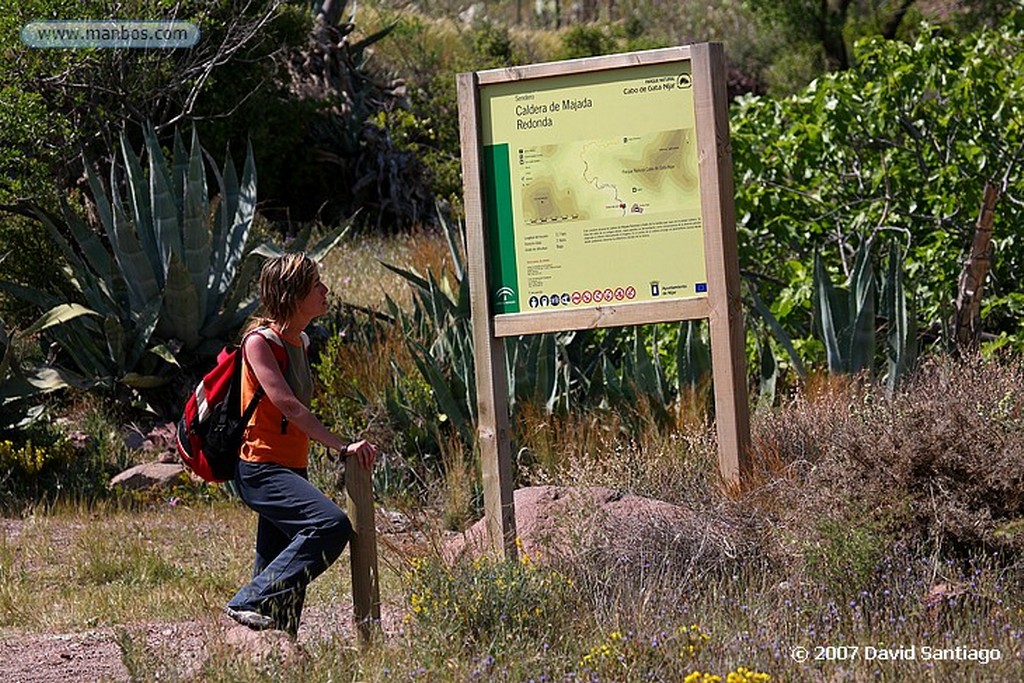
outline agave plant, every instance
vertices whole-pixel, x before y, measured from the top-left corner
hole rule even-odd
[[[908,296],[904,280],[903,253],[895,242],[890,248],[881,292],[882,314],[887,322],[888,331],[886,343],[886,355],[888,368],[886,381],[888,389],[892,392],[901,379],[914,367],[917,357],[917,324],[913,296]]]
[[[236,329],[254,308],[256,302],[244,299],[255,265],[254,259],[243,260],[256,205],[256,171],[250,146],[240,182],[229,154],[225,161],[223,175],[212,165],[220,192],[211,224],[205,167],[197,133],[193,127],[190,149],[187,154],[179,134],[175,133],[173,159],[165,158],[153,128],[147,128],[144,135],[148,161],[148,177],[144,177],[140,159],[122,134],[121,152],[126,174],[127,207],[119,195],[118,164],[112,164],[108,196],[95,174],[87,174],[99,216],[113,249],[113,255],[126,282],[131,308],[141,310],[161,299],[156,331],[161,338],[180,340],[186,349],[195,350],[203,339],[216,339],[227,330]]]
[[[547,412],[566,411],[581,405],[598,405],[632,414],[639,400],[644,399],[661,425],[668,423],[672,393],[668,374],[661,360],[659,328],[652,325],[649,336],[643,328],[569,331],[506,338],[505,348],[509,410],[514,412],[525,403],[543,407]],[[414,309],[406,312],[389,299],[389,317],[399,325],[421,377],[430,386],[438,416],[451,423],[467,444],[473,443],[476,417],[475,365],[470,321],[468,280],[464,260],[462,224],[455,227],[440,217],[439,222],[448,241],[456,286],[452,287],[446,277],[423,276],[403,268],[384,264],[407,281],[414,291]],[[677,359],[680,385],[695,385],[707,375],[710,360],[706,341],[695,323],[682,323]],[[396,380],[387,404],[395,424],[423,423],[423,415],[414,419],[405,412],[417,402],[401,395],[403,383],[396,367]]]
[[[39,395],[69,386],[87,386],[87,382],[76,375],[45,366],[22,368],[15,355],[15,349],[19,341],[55,326],[61,325],[82,316],[94,314],[87,309],[76,304],[62,304],[46,312],[24,330],[8,332],[4,323],[0,320],[0,416],[0,433],[24,426],[42,417],[44,409],[42,405],[29,405],[32,399]]]
[[[826,274],[820,255],[815,256],[813,285],[814,297],[814,326],[825,342],[829,371],[851,373],[867,370],[873,372],[879,316],[887,328],[885,350],[888,365],[887,382],[891,389],[910,368],[916,356],[916,332],[911,300],[904,287],[902,254],[896,245],[891,246],[886,267],[880,279],[881,289],[881,310],[878,311],[878,286],[871,262],[872,243],[867,239],[858,248],[847,288],[835,287]]]
[[[870,242],[865,240],[857,251],[848,289],[835,287],[826,273],[820,253],[815,253],[813,282],[815,327],[824,341],[827,355],[828,367],[831,372],[855,373],[873,369],[875,345],[875,317],[876,293],[875,280],[870,255]]]
[[[387,303],[390,315],[403,330],[407,347],[421,375],[431,388],[439,413],[449,420],[465,443],[471,443],[476,412],[475,383],[475,367],[469,311],[468,278],[464,277],[460,262],[456,261],[456,278],[459,283],[458,294],[452,291],[445,277],[438,279],[431,273],[425,278],[411,271],[388,264],[384,266],[405,278],[414,291],[414,309],[407,314],[388,296]],[[396,396],[390,405],[394,408],[409,404],[400,396]]]
[[[135,389],[154,387],[167,382],[166,366],[178,364],[177,353],[182,349],[199,356],[214,354],[254,310],[258,303],[249,290],[261,256],[281,252],[271,243],[250,251],[248,242],[256,204],[256,171],[250,146],[240,179],[229,154],[221,171],[211,162],[219,193],[213,200],[208,193],[204,153],[194,128],[187,152],[180,135],[175,134],[172,157],[167,159],[151,126],[144,131],[147,170],[124,135],[119,149],[124,171],[114,162],[107,189],[93,172],[87,172],[93,200],[110,248],[64,203],[59,216],[31,203],[27,211],[45,225],[67,259],[69,279],[93,317],[73,320],[48,331],[82,374],[110,386],[119,382]],[[62,303],[55,295],[0,282],[0,288],[46,309]],[[348,226],[343,224],[324,237],[312,252],[318,260],[337,243]],[[73,248],[64,235],[71,234],[77,248]],[[120,194],[123,180],[127,201]],[[304,240],[293,246],[304,248]]]

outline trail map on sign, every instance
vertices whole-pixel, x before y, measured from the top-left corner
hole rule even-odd
[[[495,313],[541,312],[551,309],[625,304],[707,296],[698,152],[690,65],[686,62],[665,62],[604,71],[565,74],[523,82],[511,81],[485,86],[480,90],[483,183],[491,264],[491,301]]]
[[[550,223],[600,217],[636,215],[684,210],[688,202],[686,196],[696,191],[698,184],[696,169],[688,167],[686,160],[693,157],[693,131],[682,129],[596,141],[579,141],[526,148],[518,152],[523,219],[526,224]]]

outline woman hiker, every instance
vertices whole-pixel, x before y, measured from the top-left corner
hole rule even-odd
[[[255,630],[280,629],[296,636],[307,585],[339,557],[353,530],[345,513],[307,479],[310,438],[357,461],[359,465],[371,470],[378,448],[364,439],[349,443],[327,429],[309,409],[313,385],[307,353],[308,339],[303,330],[313,319],[326,313],[328,288],[321,282],[317,264],[305,254],[297,253],[269,259],[262,268],[258,289],[266,317],[243,341],[242,407],[247,405],[259,386],[265,392],[246,428],[234,483],[242,500],[259,515],[253,579],[236,593],[223,611],[235,621]],[[271,344],[283,345],[284,353],[273,351]]]

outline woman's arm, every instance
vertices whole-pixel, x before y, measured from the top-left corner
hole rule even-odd
[[[244,356],[270,401],[281,411],[285,418],[312,439],[331,449],[350,455],[355,455],[364,467],[371,468],[377,451],[375,446],[364,440],[348,444],[325,427],[319,420],[295,395],[282,374],[281,369],[267,340],[258,334],[250,334],[246,339],[244,345]]]

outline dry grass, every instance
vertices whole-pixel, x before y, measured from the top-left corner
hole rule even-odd
[[[360,235],[348,240],[331,252],[325,259],[321,269],[323,281],[330,287],[333,298],[345,303],[383,311],[386,297],[390,295],[401,306],[406,307],[411,298],[411,290],[403,278],[384,267],[381,262],[407,269],[412,268],[423,274],[428,272],[441,273],[443,269],[452,271],[447,244],[439,234],[428,232],[416,232],[389,237],[372,234]]]
[[[780,681],[1014,680],[1024,651],[1024,566],[1015,557],[1012,521],[1022,516],[1016,506],[1024,397],[1020,363],[933,363],[895,397],[858,382],[820,382],[783,409],[759,415],[754,423],[759,480],[730,500],[716,479],[713,431],[703,425],[672,434],[651,429],[626,441],[613,416],[553,420],[539,413],[525,423],[537,453],[546,448],[546,461],[524,469],[557,484],[607,486],[666,500],[695,512],[695,523],[663,537],[639,537],[627,527],[617,533],[637,550],[629,563],[610,563],[580,536],[554,575],[482,563],[435,575],[429,594],[406,573],[414,558],[438,552],[440,542],[405,546],[381,542],[385,602],[409,615],[406,627],[360,657],[347,641],[317,640],[295,661],[248,663],[213,642],[201,677],[207,681],[446,680],[683,680],[697,671],[744,681],[765,680],[757,671]],[[253,516],[238,506],[222,503],[127,512],[116,509],[77,509],[5,523],[0,542],[0,622],[6,630],[61,631],[135,623],[142,614],[157,620],[204,619],[215,613],[249,571]],[[146,651],[127,642],[124,651],[142,681],[174,670],[173,654]],[[348,590],[342,568],[314,582],[309,607],[332,608]],[[915,660],[868,661],[868,647],[916,648]],[[998,660],[923,660],[924,646],[994,658]],[[962,525],[985,510],[990,522],[976,531],[985,542],[974,546]],[[419,618],[415,606],[452,609],[461,621]],[[460,454],[445,485],[466,490],[465,454]],[[560,619],[554,631],[525,608],[536,601]],[[555,578],[574,590],[556,595],[537,582]],[[823,658],[804,662],[793,659],[798,647]],[[823,647],[847,647],[842,661]],[[892,505],[908,496],[913,505]]]
[[[142,511],[99,507],[66,509],[52,514],[31,516],[21,520],[5,520],[0,528],[0,630],[63,632],[148,621],[164,622],[213,618],[251,574],[256,516],[239,503],[224,502],[213,505],[197,503],[166,504]],[[347,602],[350,593],[346,560],[312,584],[307,604],[314,609],[336,602]],[[394,590],[393,575],[383,572],[385,594]]]
[[[658,552],[651,552],[642,537],[635,537],[636,554],[628,566],[617,565],[584,543],[563,569],[584,588],[597,622],[614,632],[596,646],[612,653],[615,666],[596,667],[600,680],[638,680],[656,670],[658,680],[680,680],[688,667],[720,673],[739,662],[772,674],[774,680],[999,680],[1017,666],[1024,650],[1024,605],[1020,601],[1024,570],[1020,556],[1024,450],[1024,371],[1021,363],[932,361],[892,398],[881,388],[851,378],[816,377],[790,405],[754,418],[755,478],[729,502],[715,478],[714,436],[706,428],[662,436],[650,429],[635,441],[621,441],[612,419],[536,425],[534,441],[541,452],[562,454],[557,466],[544,469],[551,483],[610,486],[671,501],[698,511],[702,528],[679,526]],[[688,663],[659,658],[662,645],[690,623],[709,636]],[[916,647],[916,659],[900,661],[867,660],[880,642],[889,647]],[[696,544],[679,554],[674,549],[725,528],[725,553]],[[799,646],[822,659],[798,663],[791,654]],[[948,659],[924,661],[923,646],[942,650]],[[970,655],[1002,658],[985,664],[953,658]],[[843,662],[823,646],[850,646]]]
[[[347,641],[316,641],[297,662],[250,664],[215,646],[201,677],[207,681],[290,680],[683,680],[698,670],[745,682],[765,680],[738,670],[741,665],[783,681],[1016,680],[1024,650],[1024,535],[1024,362],[932,361],[894,396],[858,379],[815,376],[787,406],[755,415],[753,426],[755,478],[729,496],[718,479],[715,433],[704,417],[701,392],[672,406],[676,429],[657,429],[650,408],[641,405],[630,419],[649,426],[627,438],[622,416],[606,412],[558,416],[524,409],[515,426],[523,448],[516,458],[521,482],[607,487],[672,503],[694,514],[661,536],[624,525],[573,537],[555,575],[484,563],[448,571],[436,563],[430,600],[473,623],[470,639],[448,619],[418,619],[415,607],[429,598],[406,571],[419,558],[440,554],[444,526],[465,521],[480,486],[473,456],[450,443],[440,456],[445,468],[411,512],[431,521],[416,544],[380,543],[384,601],[408,616],[407,627],[358,658]],[[1,523],[0,532],[0,630],[65,631],[134,624],[139,620],[204,620],[215,614],[249,573],[255,517],[238,505],[194,503],[130,511],[112,507],[73,508]],[[448,253],[439,236],[416,235],[400,239],[358,238],[328,259],[324,276],[339,298],[378,309],[386,293],[408,292],[405,283],[375,261],[439,271]],[[383,338],[370,353],[358,344],[340,344],[335,361],[338,381],[371,395],[392,380],[392,362],[406,364],[403,340]],[[308,607],[334,609],[349,592],[344,564],[312,584]],[[124,650],[142,681],[174,669],[169,655],[140,653],[129,641]],[[997,651],[998,661],[922,661],[922,646]],[[918,647],[918,660],[866,661],[867,647]],[[812,658],[823,646],[849,646],[858,658],[795,661],[795,648],[806,648]],[[627,562],[609,562],[600,535],[633,546]],[[544,600],[542,614],[559,614],[557,630],[532,619],[526,606]],[[554,595],[534,580],[561,576],[573,593]],[[581,521],[597,527],[598,518],[580,509]],[[509,601],[513,589],[526,599]]]
[[[596,411],[586,414],[548,415],[536,407],[523,406],[518,415],[517,430],[523,449],[520,455],[521,478],[532,483],[553,483],[586,486],[606,486],[669,502],[685,502],[720,497],[721,491],[717,474],[717,454],[713,428],[688,411],[680,410],[675,429],[657,429],[652,412],[641,403],[637,407],[640,421],[648,427],[630,436],[619,414],[609,411]]]
[[[762,486],[752,494],[767,515],[800,535],[806,533],[808,517],[844,524],[862,524],[910,543],[966,554],[979,551],[1022,552],[1024,539],[1012,530],[1016,521],[1024,517],[1024,448],[1024,365],[1020,362],[933,360],[894,396],[888,398],[880,387],[853,381],[833,382],[827,390],[797,398],[793,403],[755,423],[755,456]]]
[[[209,510],[169,509],[144,513],[111,513],[103,508],[70,510],[8,522],[0,546],[4,551],[4,578],[0,591],[4,597],[0,623],[23,630],[58,631],[132,622],[148,614],[157,618],[178,619],[221,601],[213,596],[228,590],[230,580],[246,576],[241,553],[250,543],[241,540],[246,521],[234,506]],[[205,567],[215,568],[213,572],[202,572]],[[193,543],[197,537],[209,542]]]

